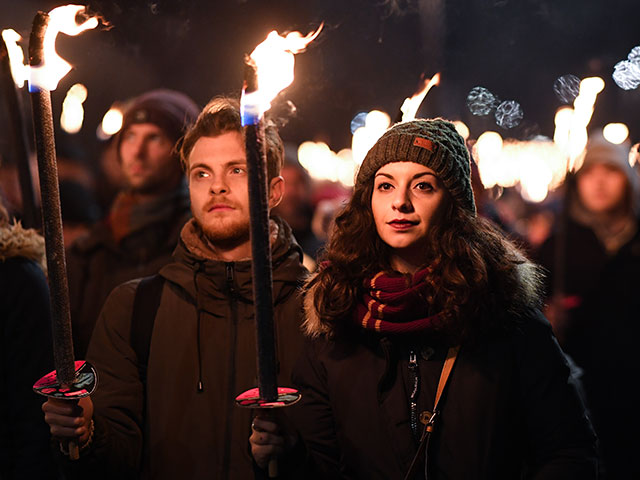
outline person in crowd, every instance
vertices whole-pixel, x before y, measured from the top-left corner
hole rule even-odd
[[[57,478],[57,472],[50,450],[50,435],[40,409],[45,399],[32,391],[32,385],[41,377],[53,370],[53,362],[49,291],[45,273],[46,269],[44,240],[34,229],[23,229],[20,223],[10,224],[8,212],[0,202],[0,413],[0,478],[8,480],[39,478]]]
[[[169,90],[153,90],[134,99],[124,116],[122,128],[116,139],[120,163],[127,185],[116,197],[106,217],[92,227],[88,235],[78,239],[67,251],[67,261],[75,353],[78,358],[84,358],[94,326],[102,305],[113,288],[128,280],[157,273],[160,268],[170,262],[181,228],[190,217],[189,198],[175,144],[198,114],[198,108],[192,100],[182,93]]]
[[[312,201],[312,181],[310,176],[297,160],[285,156],[285,161],[281,174],[285,182],[286,191],[282,201],[273,211],[290,225],[294,235],[308,258],[306,265],[313,266],[323,242],[317,238],[312,229],[312,221],[314,214],[314,207]]]
[[[279,457],[281,471],[293,478],[442,479],[502,478],[581,479],[597,478],[596,438],[570,376],[569,367],[540,309],[540,272],[497,228],[477,214],[470,179],[470,157],[463,140],[449,121],[434,119],[399,123],[388,130],[368,153],[357,175],[353,197],[336,219],[320,271],[306,284],[305,328],[310,340],[294,369],[293,382],[303,397],[291,410],[291,425],[259,415],[254,420],[250,443],[256,463],[263,468],[274,457]]]
[[[635,458],[640,442],[637,433],[640,428],[640,421],[635,413],[634,379],[640,377],[640,364],[635,356],[635,342],[640,333],[638,318],[640,310],[640,236],[638,215],[640,178],[629,163],[629,146],[611,144],[596,133],[589,141],[582,166],[566,185],[565,213],[557,220],[554,232],[537,253],[537,259],[548,271],[547,293],[548,297],[548,314],[563,348],[583,371],[583,381],[587,401],[600,442],[606,478],[640,478],[640,466]]]
[[[235,396],[256,385],[256,348],[252,281],[247,162],[238,101],[218,97],[207,105],[185,137],[180,150],[188,181],[193,217],[182,229],[173,262],[163,267],[158,275],[128,282],[113,291],[103,308],[86,358],[98,369],[99,382],[96,393],[79,401],[80,409],[50,399],[43,407],[52,435],[63,440],[78,436],[84,475],[91,471],[92,478],[215,479],[240,479],[253,477],[253,467],[247,444],[252,412],[234,406]],[[269,227],[273,262],[274,323],[281,382],[286,385],[303,339],[301,330],[302,306],[297,294],[306,271],[301,264],[302,253],[285,221],[272,216]],[[265,126],[270,208],[277,206],[285,189],[280,172],[283,160],[283,144],[274,126]]]

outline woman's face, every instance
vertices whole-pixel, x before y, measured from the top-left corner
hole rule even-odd
[[[424,262],[425,252],[424,240],[431,225],[436,223],[441,206],[445,203],[446,191],[431,168],[412,162],[394,162],[385,165],[376,172],[374,179],[374,188],[371,200],[372,212],[378,235],[393,251],[392,265],[400,259],[418,266]]]
[[[627,189],[627,177],[620,169],[614,166],[606,164],[595,164],[582,168],[577,175],[577,189],[581,202],[588,211],[597,214],[610,213],[624,207],[625,197]]]

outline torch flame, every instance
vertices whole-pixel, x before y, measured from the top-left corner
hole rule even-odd
[[[426,79],[422,79],[423,88],[417,92],[410,98],[405,99],[400,109],[402,113],[402,122],[413,120],[416,118],[417,111],[430,89],[434,86],[439,85],[440,79],[440,73],[436,73],[428,82]]]
[[[281,91],[292,83],[294,78],[294,54],[302,52],[307,46],[312,41],[318,36],[323,26],[322,23],[316,31],[304,36],[299,32],[291,32],[285,36],[281,36],[275,31],[270,32],[265,40],[255,48],[250,57],[255,64],[258,82],[258,90],[248,93],[244,91],[241,100],[243,113],[250,113],[252,117],[259,119],[271,106],[271,102],[277,95]]]
[[[6,29],[2,31],[2,36],[7,48],[12,75],[14,82],[18,88],[21,88],[28,79],[29,75],[29,67],[24,64],[24,52],[18,43],[22,38],[18,33],[11,29]]]
[[[84,111],[83,104],[87,97],[88,92],[85,86],[81,84],[74,84],[68,91],[62,105],[62,111],[60,121],[61,126],[64,131],[71,134],[77,133],[81,130],[84,118]]]
[[[80,24],[76,23],[76,16],[87,9],[83,5],[67,5],[53,9],[49,14],[49,21],[44,38],[44,62],[37,66],[31,66],[29,84],[31,89],[38,89],[55,90],[59,82],[71,69],[71,65],[59,56],[55,49],[55,43],[58,33],[62,32],[70,36],[74,36],[86,30],[97,27],[99,22],[97,17],[92,17]]]

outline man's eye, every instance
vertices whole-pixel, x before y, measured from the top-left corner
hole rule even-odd
[[[241,174],[245,172],[245,169],[241,167],[235,167],[230,171],[234,174]]]
[[[210,175],[205,171],[200,170],[196,171],[193,174],[195,178],[206,178]]]

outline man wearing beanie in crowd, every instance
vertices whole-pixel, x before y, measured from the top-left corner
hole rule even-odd
[[[640,478],[640,465],[636,459],[640,443],[638,435],[640,424],[636,406],[635,383],[640,376],[640,366],[636,352],[640,328],[640,238],[638,214],[640,186],[638,174],[629,164],[629,144],[614,145],[596,133],[588,143],[583,165],[567,185],[566,217],[557,221],[556,232],[543,244],[537,258],[547,270],[548,315],[563,348],[583,370],[583,382],[587,402],[600,442],[605,478]]]
[[[234,397],[257,385],[256,347],[252,279],[247,164],[238,101],[222,98],[211,100],[185,136],[179,153],[187,176],[193,217],[182,228],[172,262],[160,269],[160,274],[128,282],[116,288],[106,301],[94,331],[87,358],[98,370],[99,381],[96,393],[79,401],[79,409],[49,399],[43,408],[53,436],[62,440],[77,436],[82,456],[76,463],[85,478],[222,479],[252,479],[253,467],[247,444],[252,412],[235,406]],[[301,266],[302,251],[293,238],[290,227],[278,217],[271,217],[269,226],[273,264],[272,276],[275,332],[280,384],[289,385],[292,366],[302,344],[301,322],[302,306],[297,292],[306,270]],[[280,173],[283,161],[283,144],[274,126],[266,124],[265,137],[270,208],[278,204],[285,188]]]
[[[170,261],[182,226],[190,218],[189,199],[178,156],[174,148],[179,138],[198,115],[198,107],[190,98],[179,92],[168,90],[153,90],[133,99],[124,116],[122,128],[116,139],[120,164],[128,187],[117,195],[106,218],[94,226],[88,235],[78,240],[68,249],[67,256],[71,310],[76,358],[84,358],[96,320],[103,304],[111,290],[125,281],[153,274]]]

